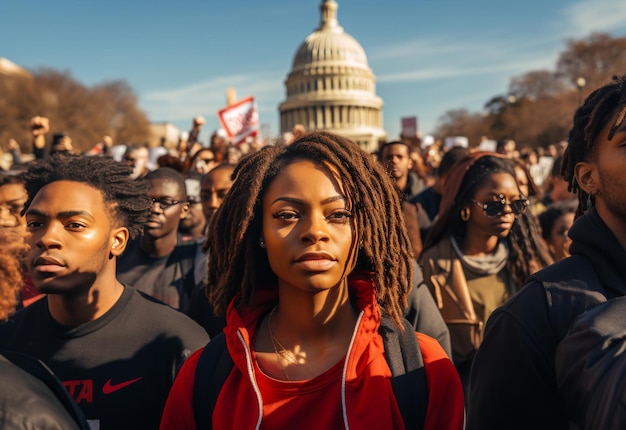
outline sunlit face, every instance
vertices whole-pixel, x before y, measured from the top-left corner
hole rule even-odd
[[[381,154],[382,162],[386,169],[394,179],[400,179],[408,176],[409,171],[412,167],[413,163],[410,157],[409,150],[407,146],[403,144],[393,144],[384,148]]]
[[[316,292],[333,288],[341,284],[354,267],[356,234],[349,206],[336,179],[329,170],[306,160],[300,160],[288,165],[276,176],[267,189],[262,201],[263,215],[263,238],[271,268],[278,278],[279,287],[291,287],[310,292]]]
[[[508,236],[515,220],[515,216],[512,211],[509,202],[523,198],[521,194],[514,177],[507,173],[495,173],[480,187],[476,191],[473,200],[483,203],[504,199],[507,204],[504,208],[504,212],[500,215],[490,217],[485,214],[483,209],[477,204],[470,202],[469,205],[471,215],[467,225],[467,230],[473,229],[480,234],[487,236],[493,236],[504,237]]]
[[[571,243],[571,239],[568,236],[568,232],[573,224],[575,215],[574,213],[565,213],[555,221],[549,234],[547,241],[550,250],[554,257],[555,261],[558,261],[570,255],[569,252],[569,247]]]
[[[233,169],[229,167],[225,167],[223,168],[217,168],[206,174],[202,179],[201,186],[200,196],[202,204],[202,210],[207,221],[211,219],[214,214],[222,203],[227,193],[232,186],[231,176]]]
[[[592,162],[594,179],[597,188],[594,192],[596,205],[604,220],[611,216],[614,225],[620,224],[624,226],[626,218],[626,171],[624,167],[626,163],[626,119],[619,127],[610,141],[608,139],[608,133],[614,121],[609,121],[608,125],[604,128],[596,140],[597,148]],[[624,231],[624,227],[619,227]]]
[[[88,290],[105,270],[115,274],[115,260],[109,258],[110,254],[119,255],[125,245],[126,236],[119,236],[118,232],[124,228],[114,226],[107,209],[101,191],[86,184],[72,181],[56,181],[45,186],[36,194],[25,215],[28,235],[26,241],[30,246],[28,265],[35,286],[43,293],[59,293],[84,292]]]
[[[160,200],[169,203],[178,202],[172,205],[153,202],[151,209],[151,215],[144,227],[144,235],[154,238],[159,238],[176,233],[180,222],[186,216],[189,209],[189,205],[186,201],[186,192],[177,182],[166,179],[158,179],[154,178],[149,180],[150,184],[149,197],[155,200]]]
[[[19,183],[7,184],[0,186],[0,227],[7,228],[22,229],[25,223],[24,219],[21,215],[21,212],[27,199],[26,191],[23,184]]]

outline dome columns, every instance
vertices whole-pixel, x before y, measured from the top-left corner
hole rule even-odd
[[[324,0],[320,6],[321,22],[319,28],[309,35],[301,45],[295,54],[291,70],[285,82],[287,98],[279,107],[281,133],[290,132],[296,124],[302,124],[308,130],[323,130],[335,132],[353,140],[369,152],[377,150],[379,141],[386,139],[386,134],[382,127],[382,115],[383,101],[375,94],[375,77],[368,65],[365,52],[359,43],[342,29],[337,20],[337,2],[333,0]]]

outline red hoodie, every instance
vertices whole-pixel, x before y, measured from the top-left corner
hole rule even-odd
[[[405,429],[390,381],[391,373],[385,358],[383,341],[377,331],[380,323],[380,310],[375,299],[374,283],[368,280],[356,280],[351,276],[350,287],[360,313],[346,358],[323,374],[308,381],[288,382],[275,380],[261,373],[256,363],[251,345],[258,322],[276,303],[276,293],[258,293],[256,305],[245,308],[239,314],[231,302],[227,314],[228,325],[225,329],[227,344],[234,366],[221,389],[213,415],[213,429],[297,428],[302,429],[337,428],[354,429],[372,428],[389,429]],[[417,337],[423,357],[429,393],[424,430],[462,429],[464,420],[464,403],[462,387],[455,368],[436,340],[417,332]],[[181,429],[196,429],[193,413],[192,399],[195,370],[201,350],[197,351],[183,365],[171,389],[164,411],[160,428],[164,430]]]

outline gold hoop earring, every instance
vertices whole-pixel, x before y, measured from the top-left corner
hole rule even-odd
[[[469,220],[471,215],[470,208],[468,207],[466,207],[461,209],[460,214],[462,221],[466,221],[465,222]]]

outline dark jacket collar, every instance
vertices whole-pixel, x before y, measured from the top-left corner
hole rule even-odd
[[[611,295],[621,296],[626,295],[626,252],[612,232],[600,217],[596,210],[592,209],[587,213],[579,217],[569,231],[572,242],[569,253],[582,255],[591,261],[604,288]]]

